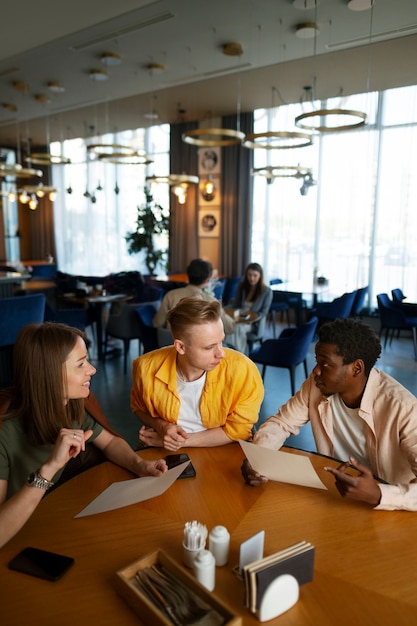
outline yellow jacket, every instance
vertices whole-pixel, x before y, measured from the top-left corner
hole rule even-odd
[[[250,439],[253,424],[257,422],[264,391],[262,380],[256,365],[248,358],[240,352],[225,348],[225,356],[213,371],[207,372],[205,385],[200,399],[200,410],[203,426],[207,428],[223,427],[225,434],[232,440],[242,439],[246,440]],[[134,412],[141,411],[173,423],[177,423],[180,406],[180,398],[177,392],[176,375],[176,358],[177,352],[174,346],[170,346],[144,354],[133,362],[133,385],[131,393],[131,407]]]

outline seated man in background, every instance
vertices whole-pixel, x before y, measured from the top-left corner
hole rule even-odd
[[[191,261],[187,268],[187,274],[190,285],[168,291],[163,298],[160,306],[153,319],[153,326],[159,328],[166,328],[168,313],[173,308],[184,298],[189,297],[200,298],[210,302],[216,298],[205,290],[209,284],[213,272],[213,268],[212,264],[200,258]],[[225,334],[232,334],[235,329],[234,320],[221,308],[220,315],[224,328]]]
[[[396,380],[374,366],[381,353],[380,341],[371,327],[358,320],[347,318],[326,323],[318,330],[319,340],[316,346],[316,364],[310,376],[295,395],[260,427],[254,438],[254,443],[269,448],[279,449],[290,434],[297,435],[301,426],[310,421],[318,453],[344,460],[337,469],[325,467],[336,478],[336,487],[343,497],[365,502],[380,510],[417,510],[417,399]],[[246,459],[242,466],[242,474],[249,485],[256,486],[268,480],[254,471]],[[356,470],[355,475],[347,471],[348,467]],[[384,483],[377,482],[374,476],[380,477]]]
[[[220,305],[217,299],[209,302],[199,298],[184,298],[168,315],[168,321],[174,340],[174,345],[162,348],[141,356],[133,362],[133,385],[131,393],[131,408],[144,425],[139,432],[139,441],[149,446],[163,447],[173,451],[186,447],[221,446],[240,439],[248,440],[251,436],[253,426],[257,421],[261,403],[263,399],[263,383],[256,365],[242,354],[232,349],[223,348],[224,330],[220,314]]]

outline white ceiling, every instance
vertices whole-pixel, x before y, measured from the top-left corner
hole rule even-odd
[[[417,0],[377,0],[372,11],[351,11],[343,0],[303,0],[74,0],[70,2],[13,0],[3,15],[0,28],[0,145],[14,145],[17,136],[30,138],[34,145],[50,140],[90,135],[149,125],[148,115],[154,105],[161,122],[202,120],[236,112],[239,100],[241,111],[300,100],[304,86],[314,84],[317,98],[353,93],[417,83]],[[90,80],[89,71],[94,68],[106,69],[99,58],[107,50],[122,57],[121,65],[107,68],[109,79],[103,83]],[[295,35],[296,24],[313,21],[318,24],[320,32],[314,39],[301,39]],[[244,50],[240,56],[225,56],[221,47],[227,42],[239,42]],[[50,93],[47,87],[49,81],[58,81],[66,87],[64,93]],[[149,63],[162,64],[166,70],[157,75],[148,69]],[[29,86],[28,92],[19,92],[13,86],[14,81],[22,81]],[[38,94],[50,97],[48,104],[35,100]],[[3,104],[18,108],[14,112]]]

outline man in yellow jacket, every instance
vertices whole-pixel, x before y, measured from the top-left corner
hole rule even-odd
[[[224,330],[220,314],[220,304],[216,301],[207,302],[199,298],[184,298],[168,315],[168,321],[175,344],[143,355],[133,362],[133,384],[131,394],[131,408],[143,424],[139,432],[140,441],[149,446],[160,446],[173,451],[183,447],[199,447],[224,445],[240,439],[248,440],[251,436],[253,426],[257,421],[264,392],[262,380],[256,365],[243,354],[232,349],[223,348]]]

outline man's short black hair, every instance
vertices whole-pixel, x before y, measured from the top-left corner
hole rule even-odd
[[[213,267],[211,263],[202,259],[198,258],[191,261],[187,268],[187,273],[190,284],[195,285],[200,285],[206,281],[211,276],[213,271]]]
[[[349,318],[344,319],[338,319],[324,324],[319,328],[318,333],[319,341],[323,343],[335,345],[337,348],[337,353],[343,357],[343,363],[347,364],[351,363],[357,359],[361,359],[364,363],[366,377],[372,369],[381,353],[381,343],[376,333],[372,327],[360,320]]]

